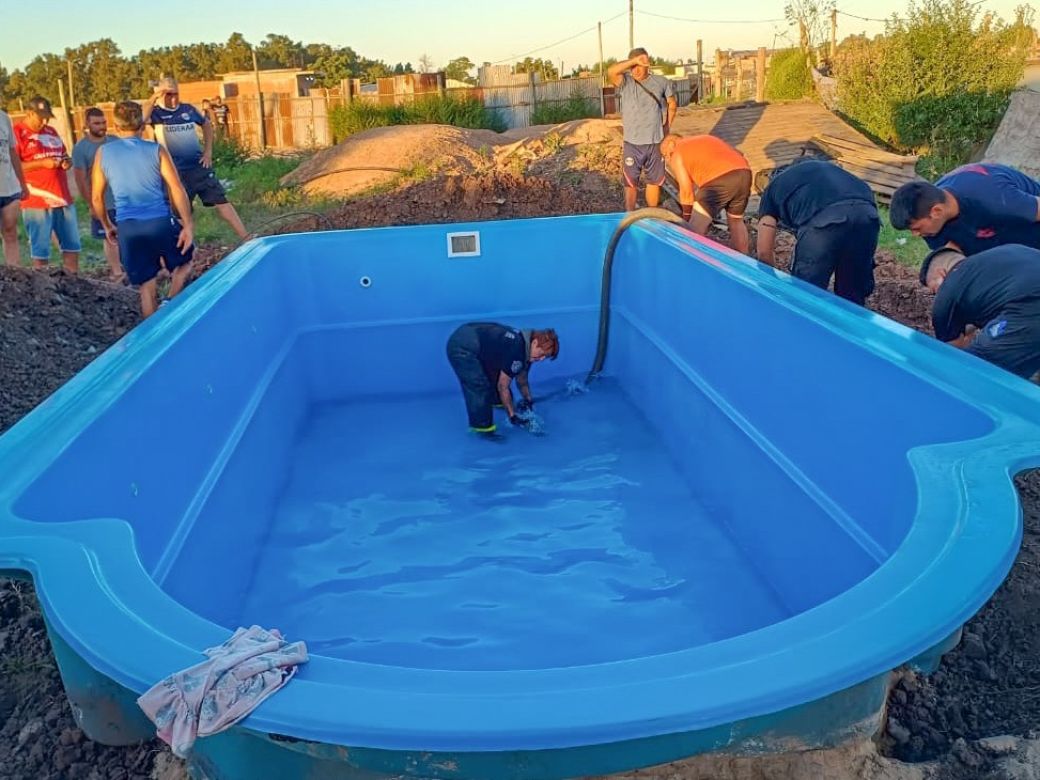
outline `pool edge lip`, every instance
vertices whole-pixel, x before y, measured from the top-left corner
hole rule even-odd
[[[250,729],[336,743],[393,749],[460,750],[509,750],[572,747],[690,731],[778,710],[832,693],[909,660],[960,626],[990,597],[1011,566],[1021,538],[1021,514],[1009,472],[1040,463],[1024,434],[1038,429],[1020,415],[1021,423],[1000,425],[979,440],[918,448],[914,476],[921,480],[920,468],[957,469],[960,476],[923,515],[920,509],[908,537],[882,568],[842,595],[782,623],[711,645],[659,656],[568,669],[498,672],[444,672],[383,667],[316,657],[290,684],[241,724]],[[41,525],[11,518],[9,508],[12,487],[3,491],[0,526],[6,552],[0,555],[0,567],[31,570],[48,616],[64,639],[98,670],[140,693],[163,675],[198,662],[203,647],[221,642],[229,632],[189,613],[158,590],[144,572],[120,560],[133,540],[116,522],[77,521],[88,538],[78,541],[43,535]],[[896,570],[917,571],[900,595],[921,601],[937,594],[950,600],[950,579],[964,592],[960,607],[946,609],[944,622],[925,637],[877,652],[866,665],[863,650],[834,661],[836,637],[873,639],[896,619],[889,601],[876,598],[881,582]],[[122,626],[119,636],[134,636],[155,650],[144,664],[138,657],[123,665],[130,670],[166,666],[157,674],[127,674],[100,654],[113,626]],[[228,275],[244,272],[264,255],[248,244],[223,262],[237,258],[241,264],[214,269],[196,287],[199,292],[228,282]],[[329,686],[342,687],[344,699],[358,703],[353,719],[314,717],[315,698],[327,693]],[[821,631],[771,654],[747,654],[746,644],[781,638],[808,623]],[[960,571],[958,557],[968,551],[976,561],[981,548],[987,551],[990,575],[967,582],[945,574]],[[990,504],[1017,517],[998,538],[971,507]],[[735,693],[734,677],[749,668],[762,679],[755,697]],[[48,580],[48,569],[83,569],[82,589]],[[808,665],[810,651],[831,663],[831,677],[820,673],[791,675],[796,667]],[[50,415],[74,401],[83,388],[60,389],[47,402]],[[875,606],[856,620],[833,624],[830,617],[858,606]],[[953,511],[960,520],[957,537],[952,543],[940,533],[952,525],[941,514]],[[916,533],[941,552],[927,558],[923,576],[917,567],[923,551]],[[715,656],[716,666],[690,671],[691,661]],[[99,610],[86,621],[81,604],[87,599]],[[413,685],[422,678],[441,681],[427,691]],[[135,339],[137,348],[158,336],[152,330]],[[339,683],[311,678],[347,673]],[[160,619],[148,620],[150,608],[164,607]],[[384,687],[364,687],[362,679],[378,680]],[[402,704],[407,704],[410,726],[403,725]],[[624,723],[603,713],[627,713]],[[824,649],[805,649],[810,642],[823,642]],[[108,361],[125,359],[126,347]],[[108,622],[107,632],[89,624]],[[437,723],[439,733],[430,734],[429,722]],[[982,442],[993,448],[979,454]],[[513,697],[503,703],[503,690]],[[639,696],[625,689],[639,687]]]

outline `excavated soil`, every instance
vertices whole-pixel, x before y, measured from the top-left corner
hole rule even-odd
[[[902,673],[890,696],[888,725],[875,742],[769,760],[709,757],[625,775],[631,778],[699,780],[703,778],[859,778],[863,780],[903,780],[989,778],[1040,779],[1040,743],[1032,732],[1040,723],[1040,477],[1034,471],[1016,480],[1024,509],[1025,539],[1011,574],[984,609],[967,624],[964,641],[944,658],[940,670],[929,677]],[[157,742],[129,748],[108,748],[89,741],[76,727],[63,694],[31,584],[2,579],[0,595],[0,776],[14,780],[183,778],[183,767]],[[69,277],[59,271],[33,272],[0,268],[0,431],[6,429],[138,322],[136,297],[131,290],[101,281]],[[327,217],[336,228],[617,211],[620,200],[616,160],[579,143],[544,154],[535,148],[521,172],[497,171],[428,179],[412,186],[348,202]],[[877,290],[869,305],[885,315],[927,332],[930,296],[917,285],[915,274],[879,251]],[[200,271],[219,260],[225,250],[209,248],[199,252]],[[791,253],[791,239],[782,237],[778,251],[782,267]],[[319,223],[305,217],[286,230],[311,230]],[[593,153],[597,160],[578,159]]]

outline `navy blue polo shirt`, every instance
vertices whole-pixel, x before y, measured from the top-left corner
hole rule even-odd
[[[1040,183],[1013,168],[995,164],[969,164],[956,169],[938,180],[935,185],[955,196],[959,206],[959,215],[946,223],[940,233],[924,240],[933,250],[952,242],[966,255],[974,255],[984,250],[1005,244],[1021,244],[1040,249],[1040,225],[1037,221],[1038,205],[1037,198],[1040,194]]]
[[[816,216],[830,206],[840,202],[863,203],[871,208],[876,208],[874,195],[866,183],[832,163],[818,160],[807,160],[793,165],[771,180],[763,192],[759,208],[759,217],[771,216],[787,229],[797,232],[808,225]]]
[[[933,305],[932,318],[936,337],[946,343],[960,337],[969,323],[980,328],[1010,310],[1034,312],[1040,322],[1040,250],[1016,244],[1009,244],[988,249],[966,258],[951,269],[937,292]]]
[[[479,344],[479,359],[488,377],[496,381],[500,371],[513,378],[527,369],[527,347],[525,338],[520,330],[494,323],[476,323],[472,325],[477,333]]]

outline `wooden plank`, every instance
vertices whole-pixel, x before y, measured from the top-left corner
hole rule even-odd
[[[818,140],[823,143],[855,153],[870,155],[878,159],[884,159],[901,162],[917,162],[918,157],[911,155],[900,155],[880,148],[872,144],[865,144],[851,141],[826,134],[817,134],[813,140]]]
[[[897,170],[914,171],[916,166],[916,158],[905,160],[893,160],[889,158],[884,158],[862,152],[855,152],[838,148],[826,143],[814,141],[813,143],[827,153],[833,156],[845,159],[855,160],[875,165],[882,165]]]

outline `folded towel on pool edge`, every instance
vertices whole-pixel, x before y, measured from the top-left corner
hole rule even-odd
[[[248,629],[239,628],[224,644],[204,650],[209,659],[166,678],[154,686],[137,700],[140,707],[156,726],[157,736],[170,745],[175,755],[184,758],[190,751],[196,738],[211,735],[228,728],[246,716],[265,699],[288,682],[295,673],[297,666],[309,660],[304,642],[288,643],[277,630],[268,631],[255,625]]]

